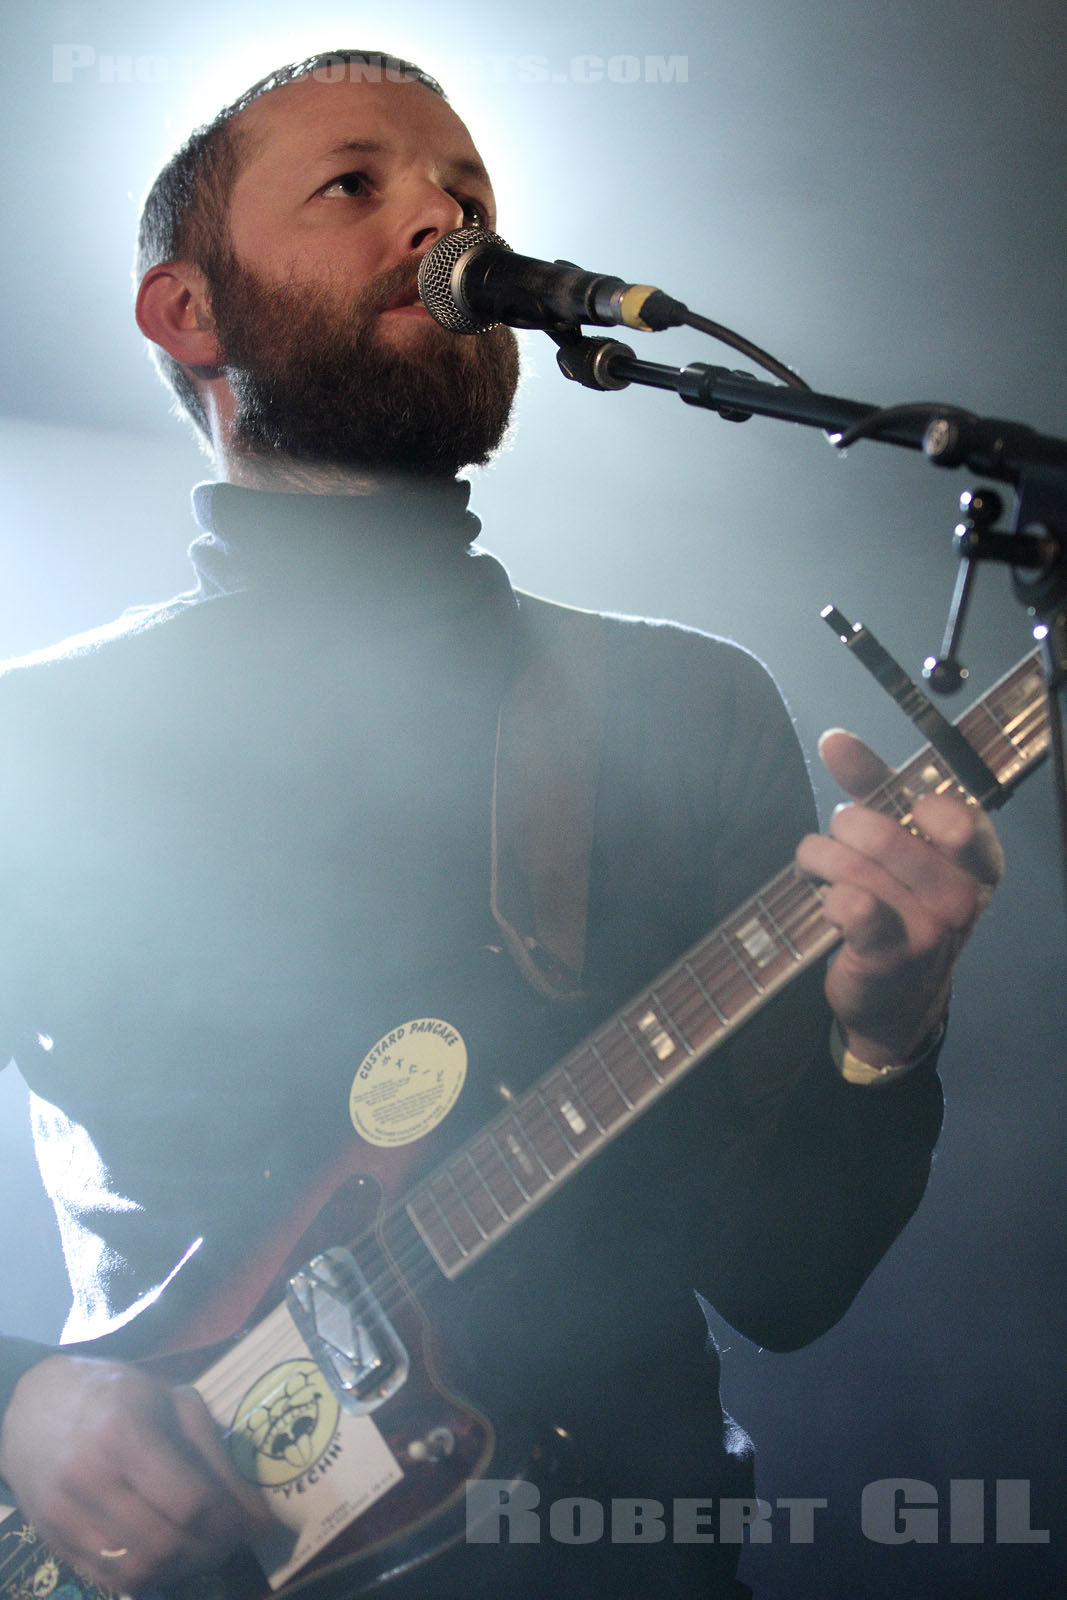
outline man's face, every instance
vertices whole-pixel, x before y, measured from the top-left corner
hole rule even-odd
[[[453,476],[464,464],[484,462],[503,436],[517,382],[517,350],[509,328],[474,337],[454,335],[436,325],[418,301],[415,277],[423,254],[441,235],[459,226],[496,223],[492,189],[467,130],[443,100],[419,83],[321,83],[307,77],[266,95],[239,115],[250,144],[232,191],[227,244],[210,267],[211,301],[235,405],[232,446],[241,453],[277,452],[298,459]]]

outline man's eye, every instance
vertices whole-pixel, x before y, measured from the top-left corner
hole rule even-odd
[[[351,172],[340,176],[325,186],[322,192],[326,196],[338,192],[348,197],[364,197],[368,194],[370,186],[367,176],[361,172]]]
[[[462,209],[469,226],[488,227],[489,223],[487,208],[479,201],[471,199],[461,200]]]

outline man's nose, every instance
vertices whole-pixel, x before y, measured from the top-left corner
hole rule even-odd
[[[401,235],[405,242],[405,248],[414,251],[425,251],[443,235],[465,225],[466,219],[463,207],[456,198],[434,183],[419,185],[419,190],[408,202],[406,213],[401,222]]]

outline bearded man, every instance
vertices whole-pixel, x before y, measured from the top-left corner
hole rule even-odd
[[[837,1319],[920,1199],[941,1114],[935,1065],[954,961],[1001,868],[987,819],[946,795],[917,800],[915,833],[860,805],[843,808],[819,837],[801,755],[776,689],[737,646],[672,625],[581,615],[515,593],[499,563],[478,551],[461,468],[487,462],[505,434],[519,369],[509,329],[467,339],[441,330],[418,302],[416,269],[433,243],[458,226],[495,226],[494,196],[478,151],[433,79],[395,58],[340,51],[275,72],[192,137],[155,182],[142,216],[137,317],[181,403],[212,447],[218,479],[196,490],[195,590],[10,669],[0,693],[6,744],[5,1009],[9,1044],[31,1086],[38,1156],[62,1229],[74,1300],[60,1348],[4,1340],[0,1471],[53,1549],[106,1587],[127,1592],[217,1565],[241,1541],[270,1544],[274,1525],[256,1484],[313,1486],[315,1464],[337,1461],[314,1431],[346,1404],[307,1361],[266,1392],[250,1381],[222,1436],[199,1394],[130,1363],[132,1357],[249,1328],[258,1296],[339,1172],[379,1179],[423,1266],[435,1375],[523,1448],[476,1460],[493,1481],[525,1478],[527,1460],[573,1455],[527,1497],[646,1507],[609,1533],[496,1517],[465,1525],[413,1505],[389,1527],[390,1507],[464,1450],[464,1427],[392,1426],[384,1403],[424,1361],[420,1325],[370,1277],[344,1360],[382,1480],[371,1492],[370,1564],[323,1581],[333,1595],[400,1568],[391,1592],[444,1596],[739,1595],[732,1571],[753,1491],[751,1443],[721,1408],[708,1302],[746,1335],[778,1350],[805,1343]],[[826,980],[812,968],[616,1141],[646,1096],[608,1051],[605,1020],[788,861],[797,840],[800,871],[823,880],[822,914],[844,937]],[[686,1050],[685,1023],[656,990],[613,1025],[651,1087]],[[886,771],[858,742],[837,733],[823,753],[851,792],[867,793]],[[736,945],[741,980],[759,991],[768,948],[788,937],[765,906]],[[539,1074],[596,1028],[598,1045],[532,1092]],[[463,1139],[479,1188],[445,1162]],[[695,968],[692,1003],[725,1017]],[[257,1477],[240,1451],[268,1457],[282,1477]],[[387,1237],[388,1272],[406,1267]]]

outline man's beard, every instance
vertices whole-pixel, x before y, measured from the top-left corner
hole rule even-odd
[[[504,438],[518,381],[518,349],[512,329],[500,326],[481,336],[455,335],[436,325],[419,325],[403,343],[390,344],[379,335],[378,314],[414,285],[417,263],[404,262],[376,276],[346,302],[330,291],[289,284],[268,286],[229,254],[214,263],[210,275],[212,309],[236,406],[231,443],[244,456],[281,456],[300,461],[452,478],[465,465],[484,465]]]

